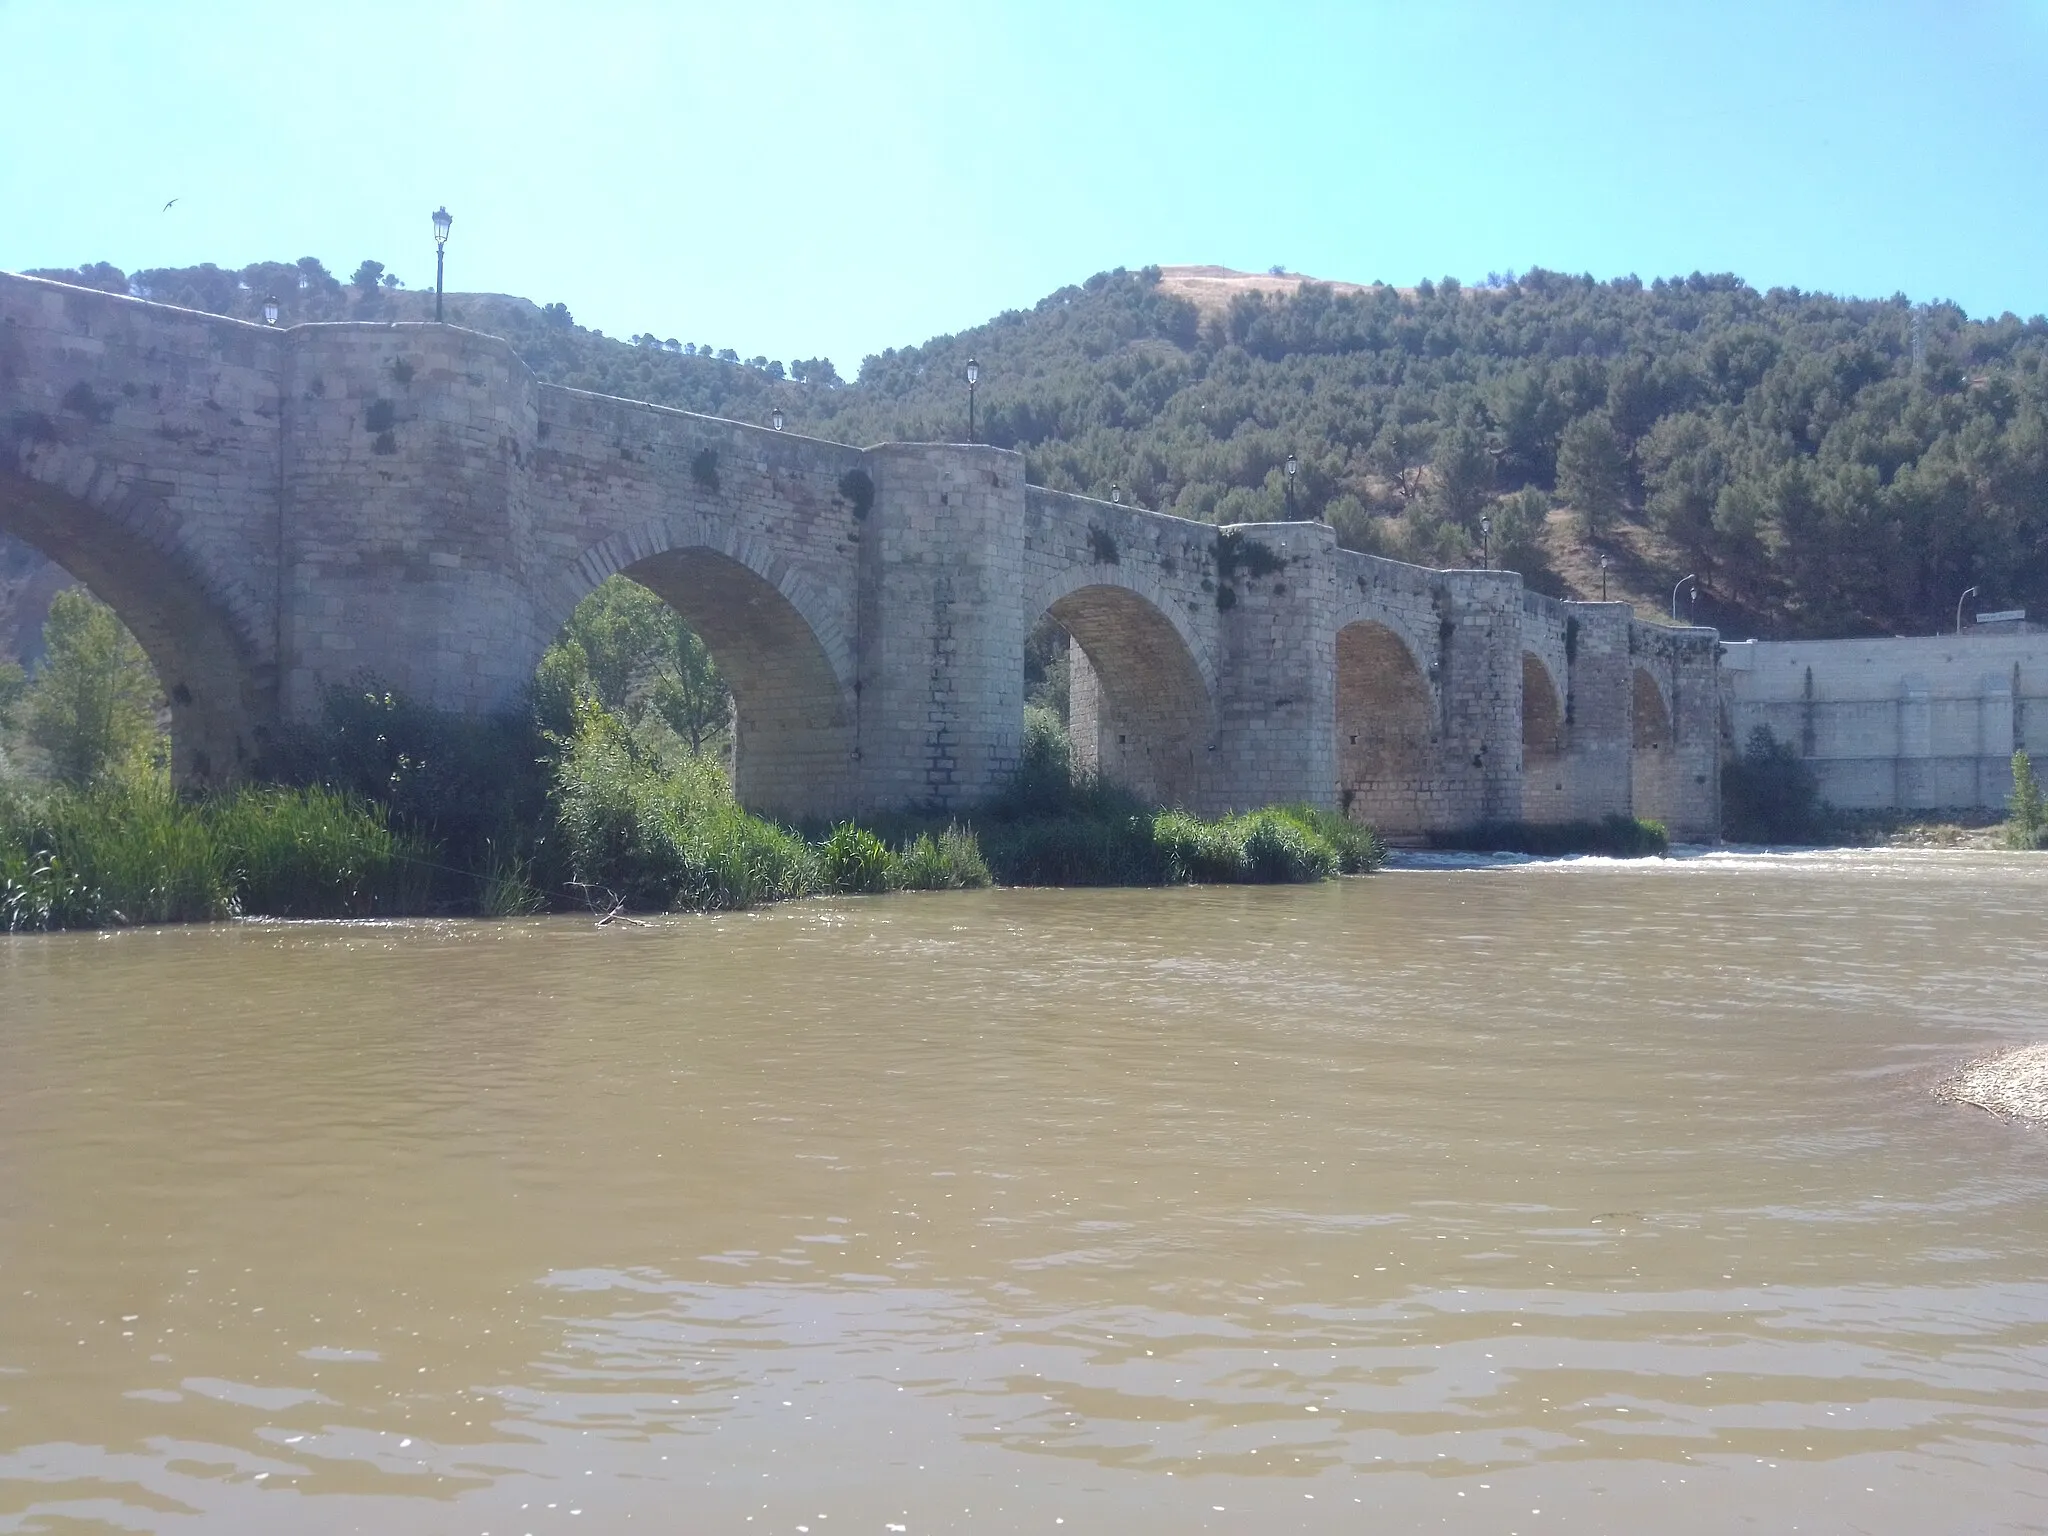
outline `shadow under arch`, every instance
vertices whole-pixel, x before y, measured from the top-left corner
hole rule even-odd
[[[651,554],[618,571],[656,594],[703,640],[731,688],[734,700],[734,793],[748,809],[792,820],[842,817],[857,808],[853,769],[856,741],[851,703],[810,621],[774,583],[730,555],[704,546],[683,546]]]
[[[1168,806],[1200,806],[1215,721],[1210,687],[1182,630],[1158,604],[1128,586],[1090,582],[1057,596],[1043,609],[1070,635],[1070,727],[1078,766],[1126,786],[1153,803]]]
[[[1673,776],[1675,769],[1670,712],[1661,687],[1650,671],[1639,665],[1633,669],[1631,704],[1632,740],[1630,784],[1632,813],[1639,818],[1669,822],[1673,801]]]
[[[1521,671],[1521,740],[1523,756],[1523,819],[1537,824],[1572,820],[1572,808],[1565,765],[1568,743],[1562,696],[1548,664],[1535,653],[1523,651]]]
[[[83,497],[22,474],[0,471],[0,530],[38,550],[112,608],[145,650],[169,704],[173,780],[184,789],[223,785],[239,778],[269,746],[278,711],[276,668],[222,599],[172,540],[148,534],[153,523],[147,498],[115,487],[107,499],[127,515],[118,517],[89,495]],[[107,486],[114,478],[96,472],[84,477],[91,486]]]
[[[1371,823],[1386,835],[1412,837],[1428,831],[1436,817],[1431,799],[1441,777],[1433,692],[1408,645],[1394,630],[1374,620],[1357,620],[1342,627],[1336,636],[1336,725],[1339,806],[1350,819]]]

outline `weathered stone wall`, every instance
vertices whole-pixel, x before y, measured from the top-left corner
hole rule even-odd
[[[512,705],[575,603],[614,572],[654,589],[705,639],[735,688],[737,791],[749,805],[793,817],[830,817],[903,805],[962,810],[1000,785],[1019,759],[1024,637],[1048,613],[1073,636],[1074,729],[1081,760],[1159,800],[1208,811],[1294,800],[1339,808],[1404,835],[1529,815],[1564,820],[1654,803],[1678,825],[1702,825],[1694,736],[1713,767],[1711,632],[1642,632],[1618,605],[1565,605],[1527,595],[1511,573],[1425,570],[1340,550],[1324,524],[1209,525],[1025,486],[1019,455],[980,445],[884,445],[866,451],[538,383],[504,342],[443,325],[350,323],[272,330],[44,282],[0,276],[0,526],[51,554],[115,605],[147,645],[172,696],[180,777],[230,777],[280,719],[310,715],[328,689],[369,677],[440,707],[479,712]],[[1638,680],[1654,675],[1655,710],[1680,722],[1647,748],[1627,748]]]
[[[1797,749],[1816,773],[1824,799],[1848,809],[1993,810],[2003,807],[2011,792],[2010,754],[2027,746],[2031,722],[2037,752],[2048,740],[2048,635],[1967,633],[1956,636],[1801,642],[1745,642],[1723,646],[1721,698],[1725,752],[1739,754],[1758,725]]]

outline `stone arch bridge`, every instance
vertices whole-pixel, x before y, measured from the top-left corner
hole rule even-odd
[[[736,694],[735,787],[749,806],[797,818],[901,807],[964,808],[999,784],[1020,752],[1025,635],[1048,612],[1074,637],[1073,722],[1080,757],[1163,801],[1207,812],[1289,800],[1343,809],[1400,839],[1497,818],[1560,822],[1622,811],[1661,818],[1678,836],[1713,837],[1719,800],[1714,632],[1639,624],[1623,604],[1560,603],[1525,591],[1511,572],[1426,570],[1342,550],[1320,523],[1211,526],[1026,485],[1018,454],[980,445],[888,444],[864,450],[539,383],[503,341],[438,324],[316,324],[276,329],[0,273],[0,528],[39,548],[115,607],[149,652],[171,702],[175,771],[187,784],[233,779],[280,721],[312,715],[328,688],[371,677],[433,705],[475,713],[509,705],[580,598],[614,572],[642,582],[672,604],[711,647]]]

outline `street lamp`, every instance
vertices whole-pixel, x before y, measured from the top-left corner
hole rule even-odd
[[[784,430],[785,417],[783,409],[778,405],[772,409],[770,418],[772,429],[777,432]]]
[[[273,293],[263,300],[262,311],[266,325],[274,326],[277,322],[279,314],[279,301]]]
[[[1674,586],[1672,593],[1670,611],[1672,620],[1675,624],[1678,620],[1678,597],[1680,589],[1688,583],[1697,583],[1698,577],[1694,574],[1688,574],[1680,579]],[[1696,603],[1697,589],[1695,585],[1694,599]]]
[[[1955,633],[1959,636],[1962,631],[1962,610],[1965,600],[1979,594],[1979,587],[1973,586],[1965,590],[1959,597],[1956,606]]]
[[[435,317],[437,323],[443,321],[443,303],[445,246],[452,224],[452,217],[444,206],[436,210],[432,216],[436,249],[436,296]]]
[[[1490,539],[1491,525],[1490,516],[1482,514],[1479,520],[1479,527],[1482,537],[1482,569],[1490,569]]]
[[[1290,452],[1284,464],[1286,500],[1288,510],[1291,520],[1295,509],[1295,482],[1299,467],[1296,456]]]
[[[978,361],[970,357],[965,366],[964,374],[969,394],[969,431],[968,435],[970,443],[977,441],[976,424],[976,389],[979,373]]]
[[[1601,601],[1606,602],[1608,597],[1607,582],[1609,563],[1609,557],[1602,553],[1599,562],[1601,585]]]
[[[1110,498],[1113,504],[1121,504],[1122,500],[1120,485],[1116,482],[1112,482],[1110,490]]]

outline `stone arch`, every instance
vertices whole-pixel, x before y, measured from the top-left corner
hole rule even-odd
[[[1670,823],[1674,800],[1676,754],[1673,748],[1671,715],[1662,686],[1649,670],[1638,664],[1633,670],[1631,701],[1631,803],[1634,816]]]
[[[1374,619],[1347,623],[1336,636],[1336,709],[1338,801],[1345,814],[1395,836],[1420,836],[1438,819],[1440,808],[1434,803],[1441,778],[1435,704],[1425,673],[1408,643],[1394,629]]]
[[[192,546],[189,533],[149,487],[76,451],[51,448],[12,455],[20,469],[0,471],[0,530],[37,549],[113,609],[147,653],[169,704],[173,778],[188,790],[228,783],[241,776],[265,749],[277,720],[277,677],[273,649],[258,638],[262,622],[275,616],[238,583],[219,579]]]
[[[1164,805],[1196,805],[1201,799],[1214,726],[1212,689],[1185,627],[1170,606],[1155,602],[1128,585],[1079,580],[1038,610],[1050,615],[1070,635],[1070,725],[1079,766],[1125,785],[1152,802]]]
[[[1521,674],[1521,739],[1523,758],[1523,818],[1534,823],[1570,821],[1572,806],[1566,762],[1568,743],[1563,699],[1548,663],[1533,652],[1523,651]]]
[[[691,520],[677,520],[614,536],[587,553],[549,601],[547,636],[559,631],[583,596],[612,574],[621,574],[656,593],[703,639],[734,692],[734,793],[748,808],[791,819],[840,817],[857,809],[853,767],[858,746],[850,648],[811,584],[752,540],[718,533]]]
[[[1215,677],[1208,649],[1189,624],[1183,607],[1185,593],[1179,600],[1142,570],[1083,566],[1068,568],[1033,592],[1027,592],[1024,613],[1027,632],[1040,616],[1051,611],[1073,594],[1096,588],[1120,590],[1136,598],[1170,626],[1199,677],[1205,699],[1215,698]]]

